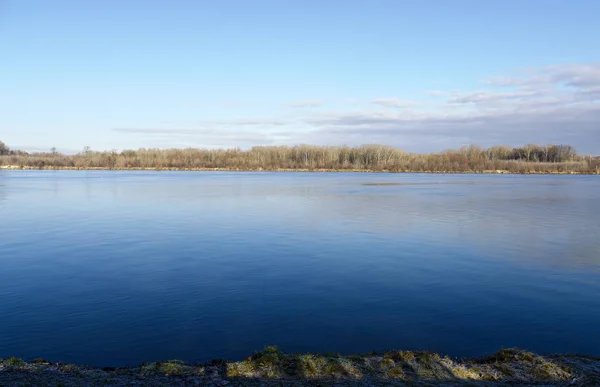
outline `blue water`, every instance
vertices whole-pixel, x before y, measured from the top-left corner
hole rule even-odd
[[[433,350],[456,356],[476,356],[515,346],[544,353],[565,352],[600,356],[600,178],[592,176],[543,176],[315,173],[0,171],[0,357],[44,358],[95,365],[126,365],[161,359],[205,361],[215,358],[239,359],[266,345],[276,344],[285,350],[352,353],[395,348]]]

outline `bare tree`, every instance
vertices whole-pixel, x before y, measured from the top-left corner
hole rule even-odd
[[[10,150],[9,148],[4,142],[0,141],[0,155],[6,155],[10,154]]]
[[[537,146],[532,144],[517,148],[503,146],[486,149],[476,146],[469,146],[439,153],[421,154],[408,153],[396,148],[380,145],[368,145],[356,147],[342,146],[314,146],[308,145],[288,146],[262,146],[244,150],[238,149],[147,149],[115,151],[93,151],[88,147],[78,154],[70,155],[43,153],[29,153],[11,150],[0,142],[0,163],[34,167],[127,169],[132,168],[157,168],[194,169],[215,168],[253,170],[302,169],[313,169],[395,171],[465,172],[482,171],[508,171],[520,173],[538,173],[561,172],[597,173],[599,161],[577,156],[574,148],[566,145]]]

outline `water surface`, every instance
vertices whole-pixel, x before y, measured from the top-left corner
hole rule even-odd
[[[157,172],[43,171],[0,171],[0,357],[12,355],[28,358],[38,357],[95,365],[125,365],[170,358],[201,362],[214,358],[239,359],[264,346],[275,343],[287,351],[312,351],[352,353],[395,348],[433,350],[456,356],[478,356],[513,345],[540,352],[569,352],[600,356],[600,178],[593,176],[440,175],[428,174]]]

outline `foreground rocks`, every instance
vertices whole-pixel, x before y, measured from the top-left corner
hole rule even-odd
[[[209,364],[193,365],[178,361],[169,361],[146,363],[138,367],[100,369],[60,363],[52,363],[39,359],[28,363],[16,358],[0,360],[0,386],[245,386],[415,386],[493,386],[516,385],[565,386],[600,386],[600,359],[591,357],[562,355],[542,356],[516,349],[502,350],[495,354],[484,358],[458,360],[427,352],[394,351],[353,356],[302,354],[286,354],[273,347],[268,347],[245,360],[236,362],[214,361]]]

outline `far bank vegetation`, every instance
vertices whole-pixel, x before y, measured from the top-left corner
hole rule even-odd
[[[54,149],[48,152],[31,153],[10,149],[0,141],[0,165],[20,168],[59,169],[218,169],[247,170],[336,170],[414,172],[489,172],[536,173],[600,173],[600,158],[579,155],[573,147],[568,145],[527,145],[520,147],[496,146],[485,149],[478,146],[469,146],[437,153],[421,154],[409,153],[396,148],[382,145],[365,145],[357,147],[339,146],[258,146],[247,150],[235,149],[145,149],[117,151],[94,151],[86,147],[82,152],[74,155],[61,154]]]

